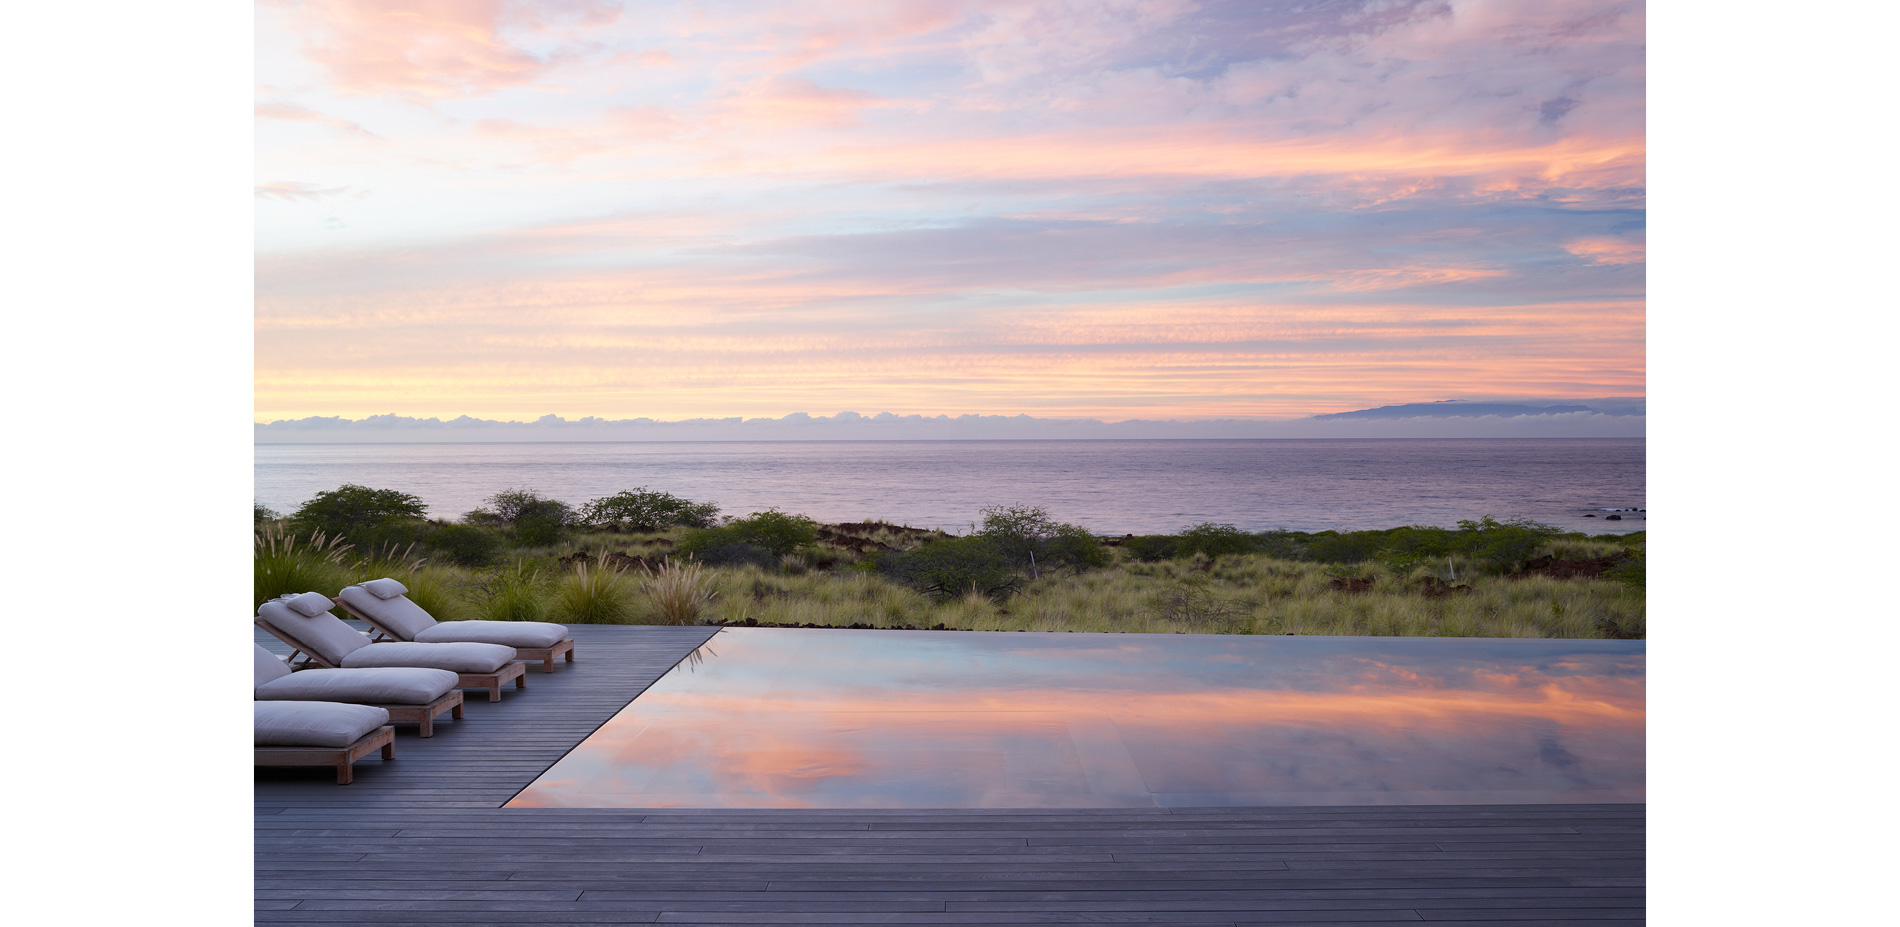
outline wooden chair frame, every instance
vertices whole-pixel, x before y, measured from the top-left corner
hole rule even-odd
[[[458,673],[458,688],[482,688],[488,690],[490,702],[501,701],[501,688],[511,680],[517,689],[525,689],[526,665],[522,660],[515,660],[505,664],[493,673]],[[332,664],[310,649],[303,643],[274,627],[261,618],[255,618],[254,624],[294,649],[289,658],[294,661],[299,653],[307,655],[304,664],[328,668],[341,668]]]
[[[353,780],[353,762],[380,748],[382,760],[393,760],[393,726],[384,725],[345,747],[297,746],[256,746],[254,766],[335,766],[338,784],[350,784]]]
[[[544,673],[554,673],[557,657],[564,657],[566,662],[574,662],[574,640],[570,637],[561,640],[546,648],[515,647],[517,656],[528,662],[540,662]],[[359,610],[340,598],[333,598],[334,602],[352,617],[369,624],[376,633],[375,641],[385,640],[403,642],[413,642],[397,634],[373,617]]]

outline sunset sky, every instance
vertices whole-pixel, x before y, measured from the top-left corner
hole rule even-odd
[[[323,415],[662,418],[887,412],[1139,418],[1285,418],[1411,401],[1525,397],[1557,400],[1645,394],[1645,9],[1633,2],[1232,2],[1176,0],[894,0],[879,3],[310,0],[259,5],[256,21],[256,420]]]

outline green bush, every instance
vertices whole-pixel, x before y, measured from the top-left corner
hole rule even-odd
[[[769,570],[775,568],[780,561],[767,549],[739,539],[736,534],[727,532],[722,528],[706,529],[707,534],[687,537],[675,550],[678,554],[708,566],[735,567],[750,565]]]
[[[982,509],[983,523],[973,534],[988,540],[1000,556],[1016,569],[1039,573],[1041,569],[1068,568],[1078,572],[1107,564],[1111,558],[1089,531],[1084,527],[1056,522],[1041,506],[996,506]]]
[[[412,554],[415,548],[424,546],[427,538],[432,532],[432,524],[420,518],[403,517],[390,519],[357,529],[349,538],[361,556],[371,559],[398,557],[402,551],[409,550]]]
[[[353,484],[346,484],[336,489],[319,493],[300,507],[291,517],[292,526],[305,533],[320,532],[331,538],[343,537],[354,543],[363,531],[400,519],[422,517],[427,509],[418,497],[394,490],[370,488]]]
[[[1646,591],[1646,555],[1639,552],[1630,559],[1617,564],[1604,572],[1603,578],[1616,582],[1638,591]]]
[[[279,513],[259,502],[254,502],[254,528],[260,526],[267,521],[274,521],[282,517]]]
[[[752,553],[744,548],[762,550],[767,557],[761,566],[774,566],[787,554],[815,547],[818,537],[818,524],[807,516],[784,513],[776,509],[768,509],[714,528],[689,531],[676,548],[679,553],[709,564],[736,557],[752,563]]]
[[[1338,564],[1359,563],[1372,560],[1384,546],[1383,539],[1377,532],[1353,532],[1342,534],[1332,531],[1316,532],[1305,546],[1307,555],[1317,562]]]
[[[1526,520],[1497,521],[1488,515],[1477,521],[1461,520],[1458,524],[1467,555],[1484,563],[1497,572],[1510,572],[1533,557],[1541,546],[1562,533],[1559,528]]]
[[[464,523],[444,523],[438,525],[426,538],[426,547],[449,562],[466,567],[483,567],[494,563],[504,544],[503,538],[492,529]]]
[[[1078,525],[1058,524],[1053,535],[1045,543],[1042,564],[1049,569],[1069,569],[1077,573],[1106,566],[1112,561],[1112,555],[1095,536]]]
[[[464,514],[464,521],[470,525],[507,527],[515,544],[525,547],[551,546],[559,542],[564,528],[577,522],[577,513],[566,502],[542,497],[532,489],[509,489],[497,493],[484,500],[483,506]]]
[[[710,503],[697,503],[666,493],[639,487],[634,490],[592,500],[581,508],[577,521],[590,527],[602,530],[652,532],[678,526],[697,528],[712,527],[719,511],[718,506]]]
[[[1121,546],[1133,558],[1142,562],[1157,562],[1169,559],[1175,556],[1179,546],[1179,539],[1171,535],[1145,535],[1126,539]]]
[[[1186,558],[1199,554],[1204,555],[1211,559],[1220,556],[1251,552],[1255,546],[1253,537],[1231,524],[1206,522],[1184,529],[1180,534],[1175,556]]]
[[[882,554],[876,560],[879,571],[894,581],[908,586],[940,602],[960,598],[974,591],[998,600],[1006,598],[1022,584],[1022,575],[1004,548],[993,537],[977,536],[934,539],[907,552]]]

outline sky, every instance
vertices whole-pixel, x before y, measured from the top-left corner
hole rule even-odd
[[[255,420],[327,416],[684,418],[838,413],[1172,419],[1282,419],[1414,401],[1534,397],[1551,401],[1645,394],[1645,9],[1632,2],[1234,2],[1175,0],[894,0],[882,3],[305,0],[258,5],[255,42]]]

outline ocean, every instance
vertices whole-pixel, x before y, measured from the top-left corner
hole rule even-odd
[[[1245,530],[1361,530],[1413,525],[1454,526],[1461,518],[1526,518],[1592,534],[1643,530],[1645,523],[1645,441],[1640,439],[1372,439],[696,442],[255,444],[255,500],[286,515],[316,493],[350,483],[411,493],[426,502],[430,517],[458,518],[497,491],[522,487],[573,505],[641,486],[720,506],[724,514],[739,515],[774,508],[828,522],[879,520],[958,532],[979,521],[986,505],[1041,505],[1055,518],[1103,535],[1170,533],[1203,522],[1229,523]]]

